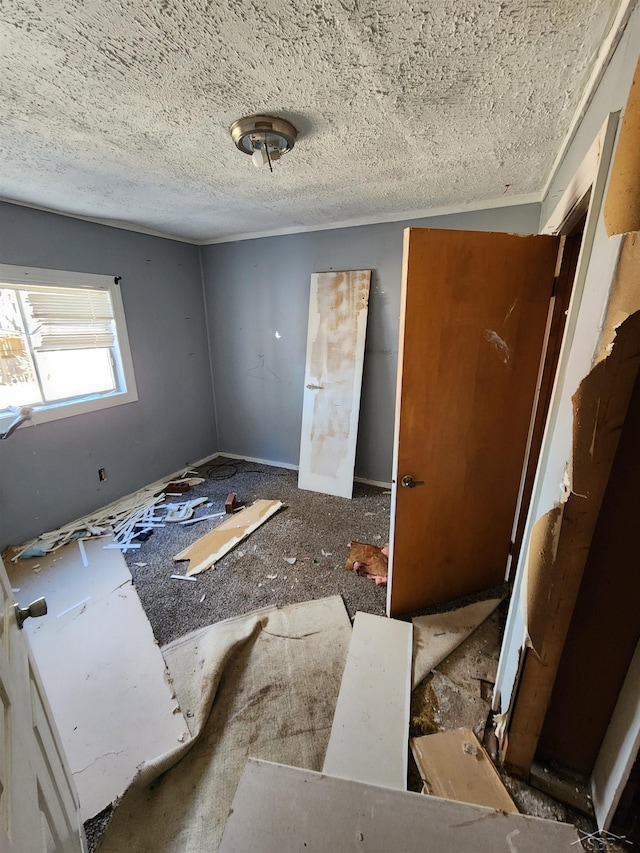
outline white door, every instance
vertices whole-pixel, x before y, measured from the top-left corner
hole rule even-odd
[[[79,853],[85,849],[84,833],[79,818],[79,802],[48,704],[23,631],[19,627],[14,607],[14,597],[4,566],[0,559],[0,852],[7,853]]]
[[[371,270],[319,272],[311,276],[311,286],[300,458],[298,484],[300,488],[348,498],[352,496],[364,353]]]

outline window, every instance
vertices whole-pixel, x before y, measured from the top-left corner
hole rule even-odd
[[[118,280],[111,276],[65,272],[0,264],[0,421],[12,419],[19,408],[28,406],[33,408],[32,423],[39,423],[137,400],[137,395]]]

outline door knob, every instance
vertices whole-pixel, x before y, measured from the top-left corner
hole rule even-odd
[[[32,602],[27,608],[21,608],[17,602],[14,606],[18,627],[22,629],[25,620],[30,617],[36,618],[46,615],[48,611],[46,601],[44,597],[41,597]]]
[[[414,488],[414,487],[423,485],[426,483],[423,481],[415,481],[411,475],[407,475],[402,478],[401,483],[402,486],[408,488]]]

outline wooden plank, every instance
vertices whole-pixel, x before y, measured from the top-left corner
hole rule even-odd
[[[461,728],[411,739],[411,748],[424,785],[423,793],[447,799],[484,806],[518,815],[518,810],[504,786],[494,765],[471,729]]]
[[[607,830],[610,825],[622,793],[640,749],[640,642],[637,647],[617,703],[592,775],[592,792],[593,804],[599,828]]]
[[[185,575],[190,576],[203,572],[224,556],[280,509],[284,504],[279,500],[257,500],[250,506],[237,513],[175,556],[173,561],[191,560]]]
[[[408,763],[408,733],[410,710],[412,644],[412,624],[358,612],[355,618],[350,646],[335,713],[323,769],[325,774],[406,790]]]
[[[308,771],[260,761],[248,760],[237,790],[218,853],[246,853],[253,850],[262,853],[341,851],[357,851],[361,853],[427,853],[541,853],[575,853],[579,839],[575,828],[566,824],[496,811],[476,806],[339,779]]]
[[[315,273],[311,277],[311,285],[298,487],[348,498],[352,496],[364,353],[371,270]]]
[[[421,229],[408,229],[405,248],[397,396],[389,612],[395,615],[499,585],[504,582],[554,278],[559,239],[547,236],[518,236],[500,233]],[[413,488],[400,485],[408,474],[423,485]]]
[[[585,377],[573,398],[574,420],[572,487],[566,501],[539,519],[532,531],[527,572],[527,619],[528,641],[520,682],[509,724],[505,759],[514,771],[527,776],[535,755],[577,598],[622,428],[640,364],[640,312],[630,316],[619,328],[612,352]]]

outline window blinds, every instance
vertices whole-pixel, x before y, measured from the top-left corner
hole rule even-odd
[[[113,306],[108,291],[87,289],[54,287],[56,288],[28,291],[24,294],[27,305],[35,326],[32,336],[33,349],[40,352],[59,350],[107,348],[115,345]]]

